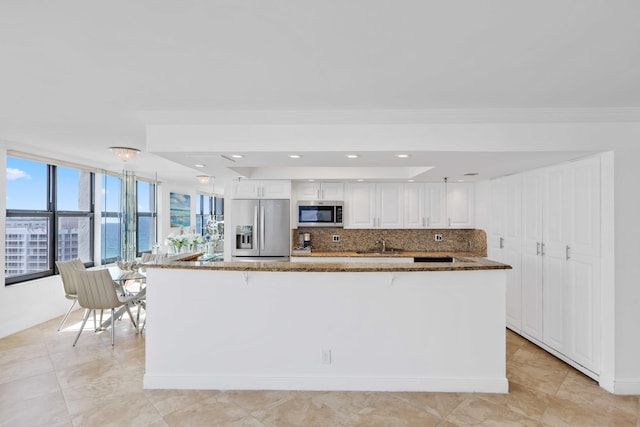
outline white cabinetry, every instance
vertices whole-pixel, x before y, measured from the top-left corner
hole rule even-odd
[[[346,219],[345,228],[403,228],[403,201],[402,184],[390,183],[373,184],[369,183],[348,183],[346,186],[345,201]]]
[[[554,351],[594,373],[599,373],[600,358],[599,329],[600,308],[600,178],[599,156],[523,175],[522,302],[522,332],[530,337],[540,341]]]
[[[445,189],[444,184],[436,183],[412,183],[404,185],[404,228],[442,228],[446,227],[445,194]]]
[[[236,198],[261,199],[290,199],[291,195],[291,182],[287,180],[249,180],[244,179],[233,182],[233,197]]]
[[[451,228],[473,228],[475,224],[475,185],[472,183],[446,183],[447,191],[447,199],[446,203],[447,209],[447,226]]]
[[[513,268],[507,272],[506,321],[508,327],[520,333],[522,326],[522,247],[522,179],[520,175],[493,180],[491,187],[491,205],[492,209],[491,222],[488,239],[488,250],[490,258],[509,265]]]
[[[344,198],[344,184],[339,182],[296,182],[294,187],[297,200],[323,200],[342,201]]]

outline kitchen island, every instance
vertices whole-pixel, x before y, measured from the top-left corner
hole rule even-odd
[[[246,389],[507,392],[505,352],[505,273],[509,266],[478,257],[455,256],[452,263],[426,262],[220,262],[167,262],[147,266],[147,313],[145,389]]]

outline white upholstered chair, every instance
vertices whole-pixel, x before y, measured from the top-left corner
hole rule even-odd
[[[67,311],[58,328],[58,331],[60,331],[67,319],[76,303],[78,298],[75,271],[78,270],[85,270],[85,266],[80,259],[74,259],[69,261],[57,261],[55,262],[62,280],[66,298],[72,301],[71,305]]]
[[[76,270],[78,302],[80,306],[87,309],[79,332],[73,344],[75,346],[83,330],[89,315],[96,310],[111,310],[111,317],[110,322],[112,330],[111,342],[113,347],[115,335],[114,329],[115,323],[115,309],[124,306],[135,328],[136,325],[128,305],[137,298],[136,296],[126,297],[121,297],[117,291],[114,283],[108,270],[104,269],[99,270]]]

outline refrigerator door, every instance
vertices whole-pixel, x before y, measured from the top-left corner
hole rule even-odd
[[[232,243],[232,256],[260,256],[259,227],[259,215],[260,209],[259,200],[249,200],[237,199],[232,201],[232,232],[235,239]]]
[[[260,236],[259,235],[260,256],[289,256],[291,244],[290,239],[290,215],[289,200],[267,200],[260,200],[259,223],[258,227]]]

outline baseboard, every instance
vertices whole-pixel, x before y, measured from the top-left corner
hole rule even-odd
[[[640,395],[640,379],[631,379],[629,380],[614,380],[613,387],[613,393],[619,395]]]
[[[222,376],[200,375],[188,376],[184,375],[176,376],[144,374],[143,385],[145,389],[200,389],[223,390],[273,390],[342,391],[435,392],[465,392],[508,393],[508,382],[506,378],[430,378],[376,377],[272,377],[250,376]]]

